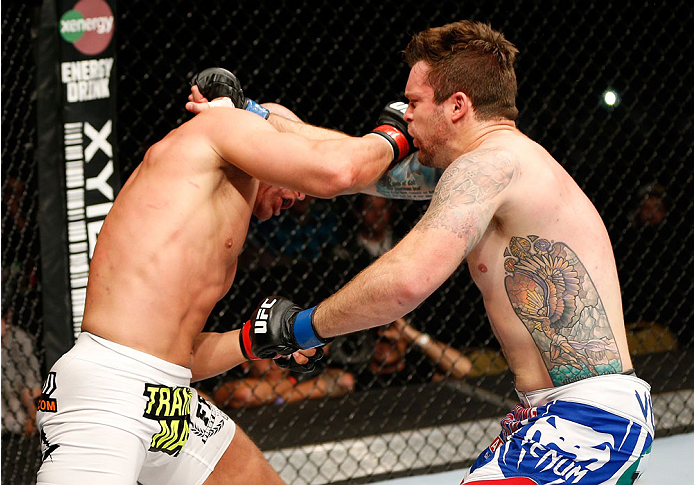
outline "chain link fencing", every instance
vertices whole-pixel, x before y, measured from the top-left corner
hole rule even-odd
[[[692,143],[692,41],[693,13],[686,1],[578,2],[326,2],[201,2],[135,0],[118,4],[116,21],[118,118],[116,129],[123,181],[128,178],[150,146],[190,116],[183,108],[193,73],[214,65],[235,71],[250,98],[284,104],[307,122],[359,135],[369,131],[386,101],[401,98],[409,70],[399,54],[415,31],[464,18],[487,21],[518,46],[519,128],[546,148],[578,182],[603,216],[612,240],[621,281],[630,348],[637,373],[652,385],[658,436],[690,431],[694,425],[694,363]],[[499,420],[515,403],[512,380],[486,318],[481,299],[464,266],[405,320],[458,354],[458,363],[431,358],[415,337],[395,342],[387,331],[372,330],[336,340],[316,375],[287,376],[276,369],[238,368],[199,384],[251,436],[288,484],[361,483],[392,477],[441,471],[470,464],[499,432]],[[45,373],[42,338],[41,279],[38,225],[35,37],[39,1],[2,3],[2,484],[32,483],[39,462],[39,437],[32,425],[32,396]],[[269,222],[252,222],[234,285],[212,312],[206,329],[217,331],[238,328],[262,297],[278,293],[308,307],[332,294],[411,228],[427,208],[424,202],[387,200],[358,195],[327,200],[309,199]],[[615,105],[604,105],[603,93],[612,88],[619,96]]]

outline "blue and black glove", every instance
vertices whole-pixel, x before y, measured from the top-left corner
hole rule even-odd
[[[292,358],[278,358],[274,361],[281,367],[300,372],[311,372],[315,367],[315,362],[321,358],[324,354],[322,347],[333,340],[320,337],[315,330],[313,324],[313,314],[315,307],[307,310],[303,310],[291,301],[279,296],[271,296],[264,299],[257,308],[249,321],[244,325],[240,334],[240,345],[244,356],[250,360],[263,359],[273,359],[277,354],[288,356],[299,350],[316,348],[316,354],[308,358],[309,362],[304,365],[300,365]]]
[[[191,81],[191,85],[197,85],[202,95],[210,101],[222,97],[226,97],[230,98],[235,107],[249,111],[257,114],[265,119],[269,117],[270,112],[252,99],[247,98],[244,94],[239,81],[235,75],[229,71],[225,69],[217,67],[213,67],[204,70],[195,75]]]

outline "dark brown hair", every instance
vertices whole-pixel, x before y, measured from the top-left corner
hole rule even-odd
[[[404,51],[405,59],[411,68],[419,61],[423,61],[431,68],[426,81],[432,86],[436,103],[440,104],[457,91],[464,92],[471,100],[477,119],[481,120],[502,119],[516,120],[518,113],[515,103],[517,84],[513,65],[518,49],[499,32],[492,29],[490,25],[478,22],[463,20],[439,27],[431,28],[414,35]]]

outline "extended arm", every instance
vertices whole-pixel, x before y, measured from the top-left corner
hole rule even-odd
[[[503,198],[502,192],[511,184],[517,173],[516,164],[506,152],[488,151],[465,155],[451,164],[440,180],[431,203],[425,215],[402,241],[358,275],[337,293],[319,305],[314,314],[315,329],[322,337],[330,337],[388,323],[414,310],[455,271],[472,249],[477,245]]]
[[[431,200],[436,186],[443,172],[443,169],[424,166],[418,161],[417,152],[413,152],[390,168],[379,178],[360,191],[363,193],[393,199],[420,200]],[[269,110],[270,114],[268,120],[278,131],[295,133],[313,139],[336,139],[348,137],[344,133],[334,130],[317,127],[304,122],[293,112],[284,106],[276,103],[263,103],[263,107]]]
[[[193,346],[193,352],[192,381],[197,381],[218,375],[246,361],[239,344],[239,330],[221,333],[211,332],[204,332],[199,334],[195,339]]]
[[[393,152],[387,141],[373,133],[360,137],[344,137],[336,139],[314,140],[292,133],[279,132],[262,118],[243,110],[220,108],[212,108],[202,112],[179,128],[182,134],[197,138],[205,136],[210,147],[219,157],[258,179],[269,184],[299,191],[321,198],[331,198],[337,195],[358,192],[383,174],[392,160]]]
[[[212,332],[203,332],[196,337],[193,344],[193,364],[191,368],[193,382],[206,379],[220,374],[248,360],[241,347],[241,330],[234,330],[222,333]],[[309,372],[313,370],[315,361],[322,357],[322,349],[318,349],[320,353],[314,352],[313,350],[305,352],[293,352],[291,359],[280,358],[274,362],[296,372]]]
[[[372,184],[365,188],[360,192],[372,195],[392,199],[421,200],[428,200],[432,199],[436,186],[443,172],[443,169],[425,166],[419,163],[416,152],[409,155],[398,163]]]
[[[276,103],[263,103],[262,106],[269,110],[270,114],[268,120],[279,132],[287,132],[297,134],[313,140],[324,140],[348,138],[348,135],[339,131],[315,126],[304,122],[292,111],[284,106]]]
[[[314,308],[302,311],[294,305],[279,304],[269,307],[266,327],[272,327],[272,331],[251,337],[258,351],[269,352],[279,348],[284,352],[293,349],[321,346],[333,337],[389,323],[410,312],[420,304],[454,272],[483,236],[493,216],[507,197],[508,189],[518,177],[519,169],[513,154],[500,150],[490,150],[482,152],[473,152],[458,159],[446,170],[438,185],[431,204],[424,216],[410,233],[392,249],[359,274],[335,294]],[[254,328],[257,322],[252,317],[250,324]]]
[[[413,141],[407,132],[407,125],[402,116],[408,105],[399,101],[392,101],[386,106],[378,120],[378,126],[373,132],[378,134],[391,144],[395,163],[377,179],[372,180],[369,185],[359,188],[360,192],[395,199],[430,200],[443,170],[422,166],[417,160]],[[186,109],[197,114],[209,109],[211,105],[207,100],[212,96],[229,96],[227,101],[219,99],[211,104],[217,106],[242,107],[268,120],[278,131],[296,134],[314,140],[328,140],[350,138],[340,131],[315,126],[304,122],[293,112],[284,106],[276,103],[264,103],[260,105],[245,96],[238,80],[231,72],[221,68],[210,68],[195,76]]]

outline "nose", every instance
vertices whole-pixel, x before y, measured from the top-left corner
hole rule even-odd
[[[410,123],[413,119],[413,109],[409,103],[408,106],[403,116],[404,121],[407,121],[405,122]]]

